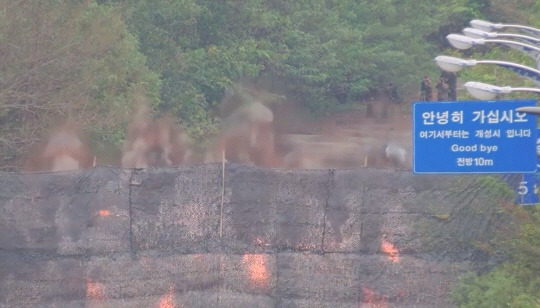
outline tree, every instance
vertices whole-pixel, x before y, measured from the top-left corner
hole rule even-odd
[[[161,110],[173,112],[189,126],[205,126],[211,122],[209,111],[218,105],[226,87],[244,78],[274,80],[277,89],[314,112],[332,110],[337,102],[355,101],[379,85],[391,81],[404,85],[417,85],[417,78],[427,69],[435,71],[431,64],[434,47],[423,41],[426,35],[448,22],[451,14],[465,5],[464,1],[454,1],[450,12],[441,1],[435,5],[428,1],[396,1],[388,0],[367,5],[352,1],[329,1],[325,0],[288,2],[283,0],[203,1],[184,0],[180,1],[158,1],[138,0],[133,5],[128,21],[132,30],[139,38],[143,52],[148,56],[150,67],[160,73],[163,84],[161,95]]]
[[[513,216],[519,224],[518,232],[505,236],[506,240],[501,242],[505,251],[510,253],[511,259],[508,263],[502,264],[486,274],[479,276],[473,273],[465,274],[456,286],[452,294],[453,300],[460,307],[538,307],[540,303],[540,279],[538,275],[540,268],[538,261],[540,257],[540,206],[535,208],[529,209],[516,208],[513,212]]]
[[[158,77],[146,68],[145,59],[137,50],[137,41],[127,30],[122,21],[120,12],[110,6],[90,2],[56,0],[50,1],[24,1],[2,0],[0,4],[0,52],[2,59],[0,66],[0,150],[0,162],[4,169],[18,165],[33,143],[37,141],[47,127],[69,118],[79,124],[96,140],[104,140],[116,143],[122,139],[124,127],[131,110],[136,89],[141,89],[149,103],[157,105],[160,84]]]
[[[241,6],[235,1],[196,1],[191,0],[173,1],[153,1],[139,0],[134,5],[128,21],[132,30],[137,36],[141,44],[141,50],[149,59],[149,67],[160,74],[163,85],[160,93],[161,103],[158,108],[163,112],[171,113],[180,118],[195,137],[207,136],[215,127],[213,123],[212,110],[216,110],[226,88],[242,78],[257,76],[262,69],[260,62],[269,57],[259,42],[253,39],[250,34],[245,32],[252,25],[232,22],[249,18],[256,19],[255,13],[248,14],[253,6]]]

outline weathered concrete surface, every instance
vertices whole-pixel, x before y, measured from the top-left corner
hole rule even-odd
[[[35,252],[64,255],[99,254],[129,250],[129,233],[130,222],[128,181],[131,171],[108,168],[97,168],[93,170],[68,173],[16,174],[4,173],[0,175],[0,216],[0,249],[5,250],[15,250],[20,249]],[[106,217],[99,217],[100,211],[107,211],[111,214]]]
[[[0,307],[368,307],[373,304],[385,303],[387,307],[450,307],[449,290],[459,274],[467,270],[481,268],[496,260],[473,244],[489,240],[492,229],[505,224],[506,219],[497,212],[495,204],[509,201],[508,196],[481,181],[480,177],[416,176],[407,171],[365,169],[351,170],[270,170],[227,164],[224,178],[221,165],[199,165],[174,169],[126,170],[102,167],[80,172],[27,174],[0,173]]]
[[[202,165],[189,168],[141,172],[135,172],[130,180],[130,194],[132,218],[133,244],[133,252],[150,249],[167,250],[171,249],[183,253],[199,253],[208,251],[208,244],[219,239],[218,229],[220,221],[221,183],[221,170],[214,165],[212,167]]]

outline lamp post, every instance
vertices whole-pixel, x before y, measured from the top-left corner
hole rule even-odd
[[[519,25],[515,25],[495,24],[487,21],[479,20],[473,20],[469,23],[474,29],[465,28],[462,32],[473,39],[471,40],[464,39],[462,36],[454,35],[450,35],[446,37],[452,45],[459,49],[466,49],[471,47],[476,44],[483,44],[489,42],[505,44],[526,54],[534,60],[536,64],[536,68],[540,70],[540,53],[539,44],[536,37],[540,38],[540,29]],[[530,92],[540,94],[540,88],[526,88],[524,87],[514,88],[507,86],[501,87],[479,82],[470,81],[465,83],[465,87],[470,94],[478,99],[485,100],[492,100],[499,94],[506,94],[519,91]],[[493,63],[515,71],[519,74],[533,80],[538,85],[538,71],[518,64],[509,63],[501,64]],[[525,186],[530,181],[526,179],[524,173],[518,192],[518,203],[525,204],[524,199],[526,192],[529,187]],[[533,37],[515,34],[490,33],[494,31],[506,28],[514,28],[525,32]],[[529,106],[527,107],[516,108],[516,112],[522,112],[540,115],[540,108]],[[538,184],[534,183],[532,187],[535,194],[528,195],[529,201],[527,202],[538,203],[538,198],[536,189]],[[517,42],[498,38],[510,37],[527,42],[525,43]],[[537,139],[536,146],[537,156],[540,157],[539,144],[539,139]],[[537,161],[537,170],[540,170],[540,166]],[[524,187],[526,191],[521,191]]]
[[[506,29],[516,29],[521,30],[532,35],[540,36],[540,29],[535,28],[527,26],[515,24],[511,24],[493,23],[488,21],[480,20],[471,20],[470,23],[471,27],[484,31],[489,32]]]
[[[526,92],[532,92],[540,94],[540,88],[510,87],[509,86],[501,87],[479,82],[469,81],[464,85],[470,94],[476,98],[482,100],[492,100],[499,94],[508,94],[513,92],[517,92],[521,91]]]
[[[520,40],[524,44],[530,45],[533,47],[540,47],[540,38],[537,38],[520,34],[508,33],[486,32],[478,29],[472,28],[466,28],[461,31],[465,34],[465,36],[476,39],[483,39],[512,38]],[[540,52],[533,49],[529,48],[524,45],[511,43],[502,43],[505,45],[513,49],[521,52],[525,54],[533,60],[537,64],[537,68],[540,68]]]
[[[522,107],[516,108],[516,111],[519,112],[532,114],[536,115],[540,115],[540,107],[533,106],[530,106],[526,107]],[[538,148],[537,149],[537,155],[540,156],[540,152]]]
[[[483,45],[487,43],[498,43],[507,45],[513,48],[521,51],[533,58],[536,64],[537,68],[540,68],[540,47],[520,42],[510,40],[498,39],[472,38],[464,35],[454,34],[448,34],[447,39],[452,46],[458,49],[468,49],[476,45]]]
[[[469,67],[474,66],[478,64],[493,64],[501,67],[507,69],[511,70],[520,75],[530,80],[536,84],[536,85],[540,86],[540,70],[535,69],[519,64],[511,62],[502,61],[494,60],[477,60],[471,59],[467,60],[454,57],[446,56],[437,56],[435,60],[438,66],[445,71],[456,72],[460,71],[464,67]]]
[[[513,33],[509,33],[487,32],[479,29],[473,28],[464,28],[462,31],[465,35],[472,38],[485,38],[489,39],[502,38],[513,38],[521,40],[527,43],[535,44],[536,45],[540,44],[540,38],[519,34]]]

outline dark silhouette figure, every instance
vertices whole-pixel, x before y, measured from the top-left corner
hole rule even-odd
[[[386,91],[385,91],[387,96],[391,102],[399,104],[400,103],[400,99],[397,90],[397,86],[392,82],[391,82],[387,84]]]
[[[443,71],[440,76],[443,77],[448,87],[448,100],[453,101],[457,100],[456,85],[457,87],[457,77],[456,73],[452,72]]]
[[[373,118],[374,116],[373,106],[372,102],[368,102],[366,106],[366,117],[369,118]]]
[[[392,82],[390,82],[386,87],[385,92],[386,96],[387,96],[389,101],[393,103],[398,105],[400,110],[402,109],[401,102],[402,102],[400,97],[398,93],[397,85]]]
[[[421,83],[421,93],[420,100],[423,101],[430,101],[433,99],[432,94],[433,96],[432,86],[430,78],[426,75],[423,79]]]
[[[448,86],[446,83],[444,78],[442,77],[440,77],[436,86],[437,92],[437,97],[438,101],[444,101],[448,100]]]

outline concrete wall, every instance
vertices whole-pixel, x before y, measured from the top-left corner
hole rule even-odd
[[[292,171],[263,169],[227,164],[223,178],[221,165],[200,165],[175,169],[154,169],[136,170],[101,167],[79,172],[26,174],[0,172],[0,307],[366,307],[383,303],[388,307],[450,307],[449,289],[459,274],[470,269],[478,269],[494,260],[470,244],[489,240],[492,228],[504,223],[492,204],[508,201],[474,177],[416,176],[407,171],[377,170],[373,169]],[[388,253],[394,247],[399,253]]]

